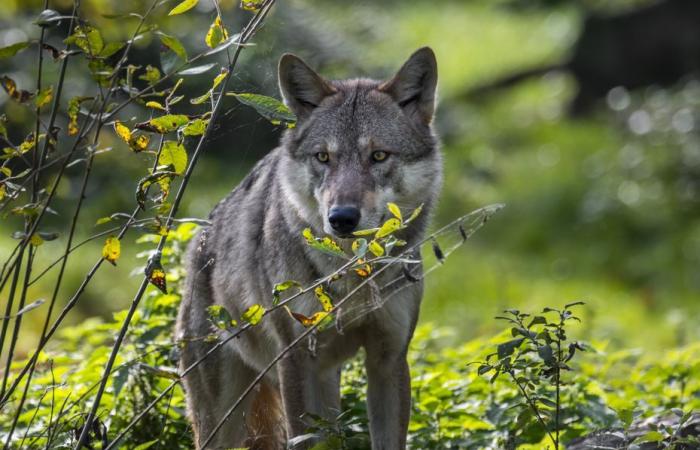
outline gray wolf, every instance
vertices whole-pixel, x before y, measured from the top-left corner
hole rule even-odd
[[[342,260],[307,247],[300,233],[309,226],[316,235],[329,234],[346,246],[353,230],[375,227],[387,219],[387,202],[392,202],[409,211],[423,203],[423,213],[399,236],[410,244],[422,238],[442,184],[442,160],[432,122],[436,99],[437,67],[433,50],[424,47],[413,54],[389,81],[358,79],[332,81],[324,79],[299,58],[286,53],[278,64],[279,86],[285,103],[297,115],[297,127],[286,131],[279,146],[262,159],[247,176],[210,214],[212,224],[194,239],[188,251],[186,285],[175,334],[186,342],[182,350],[181,367],[188,367],[213,345],[193,338],[212,333],[206,310],[209,305],[223,305],[236,317],[253,304],[271,305],[273,285],[292,278],[307,286],[342,265]],[[368,413],[373,450],[405,449],[410,410],[410,380],[406,354],[417,321],[423,286],[415,281],[396,298],[362,317],[342,332],[332,327],[319,333],[315,352],[302,345],[283,358],[217,433],[208,448],[250,447],[268,450],[285,447],[285,440],[305,433],[304,413],[313,413],[330,419],[340,413],[339,385],[342,363],[363,347],[366,355]],[[258,373],[276,354],[304,330],[281,309],[264,318],[261,323],[217,351],[184,378],[188,412],[198,449],[224,414]],[[319,306],[314,294],[294,300],[294,310],[310,316]],[[332,286],[331,295],[339,299],[359,282],[349,277]],[[362,289],[349,302],[372,302],[370,289]],[[376,278],[387,281],[402,273],[392,267]]]

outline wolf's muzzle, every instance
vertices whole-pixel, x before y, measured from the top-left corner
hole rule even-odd
[[[360,220],[361,214],[359,209],[351,206],[334,206],[329,210],[328,220],[332,228],[337,232],[341,234],[348,234],[355,230]]]

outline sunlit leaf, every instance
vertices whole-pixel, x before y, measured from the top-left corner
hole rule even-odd
[[[380,228],[372,228],[370,229],[358,230],[351,233],[355,236],[366,236],[375,234],[379,229]]]
[[[423,204],[422,204],[415,208],[414,210],[409,217],[404,223],[407,224],[411,222],[417,218],[421,213],[422,212]]]
[[[217,47],[220,43],[227,39],[228,39],[228,33],[222,22],[221,18],[218,14],[216,18],[211,25],[209,29],[205,38],[206,45],[211,48]]]
[[[149,282],[156,287],[163,293],[167,293],[166,274],[163,268],[159,257],[150,258],[145,270],[145,274]]]
[[[146,81],[151,85],[155,84],[161,78],[161,74],[158,68],[154,67],[151,65],[147,65],[145,73],[139,76],[139,79]]]
[[[31,42],[26,41],[24,42],[20,42],[1,48],[0,49],[0,59],[8,58],[13,56],[28,46]]]
[[[328,312],[324,311],[315,312],[310,318],[302,314],[291,311],[285,304],[285,308],[291,317],[298,321],[302,325],[307,328],[315,325],[321,322],[330,317]]]
[[[387,203],[387,206],[389,210],[397,219],[402,220],[402,216],[399,206],[394,203],[389,202],[391,203]]]
[[[182,130],[183,135],[188,136],[198,136],[204,134],[209,122],[209,119],[203,119],[199,118],[189,122]]]
[[[0,83],[4,89],[12,99],[20,103],[25,103],[32,98],[33,94],[28,91],[18,89],[16,84],[14,80],[6,76],[2,76],[0,79]]]
[[[369,263],[365,263],[363,259],[359,259],[357,263],[353,268],[353,269],[357,275],[363,278],[365,278],[369,276],[372,272],[372,267]]]
[[[293,287],[298,288],[300,291],[302,287],[299,282],[292,280],[288,280],[281,283],[276,284],[273,288],[273,293],[272,291],[273,299],[273,305],[276,305],[279,301],[281,293]]]
[[[39,109],[52,101],[53,95],[53,86],[49,86],[49,87],[42,90],[38,93],[35,99],[35,104]]]
[[[400,220],[396,218],[390,218],[383,224],[377,232],[374,238],[378,239],[389,235],[400,229],[401,229],[402,225]]]
[[[68,132],[69,135],[74,135],[78,133],[78,125],[77,121],[81,103],[87,100],[92,99],[92,97],[87,97],[77,96],[79,97],[74,97],[69,101],[68,106],[67,112],[69,117]]]
[[[145,106],[154,109],[156,109],[165,111],[165,107],[163,107],[163,105],[156,101],[148,101]]]
[[[237,321],[233,319],[230,313],[224,306],[220,305],[211,305],[206,308],[209,320],[219,329],[224,330],[234,327],[238,325]]]
[[[385,251],[381,244],[375,240],[371,240],[368,244],[368,248],[371,253],[378,257],[384,255]]]
[[[246,93],[227,93],[226,95],[234,96],[238,100],[245,105],[253,107],[259,114],[275,125],[283,124],[288,127],[293,127],[296,121],[296,116],[280,101],[271,97],[258,94]]]
[[[253,12],[257,12],[263,4],[263,0],[241,0],[240,5],[241,9]]]
[[[67,44],[74,44],[89,56],[96,56],[100,54],[104,47],[104,42],[101,34],[99,30],[87,24],[77,25],[74,30],[73,34],[63,41]]]
[[[124,142],[128,143],[131,137],[131,130],[120,122],[115,122],[114,124],[114,128],[116,133]]]
[[[116,262],[120,256],[121,247],[119,239],[114,236],[110,236],[106,240],[102,250],[102,257],[112,264],[116,266]]]
[[[266,309],[262,305],[256,304],[250,307],[242,314],[241,319],[246,322],[252,325],[257,325],[260,321],[265,313]]]
[[[165,141],[158,160],[158,166],[172,166],[174,172],[181,175],[186,169],[188,160],[187,153],[183,145],[175,141]]]
[[[189,122],[188,116],[179,114],[170,114],[155,118],[154,118],[146,122],[136,124],[135,128],[156,133],[163,134],[177,130],[181,126]]]
[[[311,247],[323,252],[334,256],[338,256],[345,257],[346,255],[340,247],[334,240],[327,236],[322,238],[315,237],[309,227],[303,230],[302,234],[306,241]]]
[[[217,65],[216,63],[210,63],[203,65],[197,66],[182,70],[182,71],[178,72],[178,75],[185,76],[196,75],[207,72]]]
[[[136,134],[131,131],[128,127],[117,121],[114,125],[115,132],[123,141],[127,143],[132,150],[137,153],[143,151],[147,148],[150,141],[148,136]]]
[[[323,309],[326,312],[330,311],[333,307],[332,301],[329,295],[327,294],[322,286],[317,286],[314,290],[314,294],[315,294]]]
[[[184,0],[172,9],[168,14],[169,16],[178,15],[186,12],[193,8],[198,4],[199,0]]]
[[[140,180],[137,186],[136,193],[136,199],[137,203],[141,209],[145,209],[146,198],[148,190],[154,183],[158,183],[162,188],[165,180],[169,180],[177,174],[171,171],[157,171]]]
[[[162,44],[167,47],[181,59],[181,60],[186,61],[188,59],[186,50],[182,43],[175,37],[166,34],[158,31],[158,35],[160,39]]]
[[[367,240],[363,238],[359,238],[354,240],[352,244],[351,248],[354,254],[359,258],[363,258],[367,251],[368,247]]]

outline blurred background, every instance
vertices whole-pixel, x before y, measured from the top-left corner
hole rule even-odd
[[[500,201],[508,205],[429,278],[420,321],[452,326],[458,340],[493,332],[502,326],[491,318],[505,308],[536,309],[584,300],[582,335],[587,339],[609,341],[615,347],[637,347],[654,353],[700,338],[700,3],[696,0],[546,0],[378,1],[281,0],[251,47],[244,51],[232,84],[235,91],[262,93],[279,98],[276,86],[276,63],[282,52],[296,52],[330,79],[356,76],[389,77],[416,48],[429,44],[438,55],[440,100],[436,124],[443,141],[447,177],[434,228],[480,206]],[[188,188],[180,216],[205,218],[212,208],[277,141],[282,130],[231,98]],[[147,155],[134,154],[108,129],[101,145],[112,149],[97,156],[77,237],[78,242],[113,225],[94,225],[100,217],[133,210],[135,184],[144,176]],[[119,265],[102,267],[68,321],[78,322],[89,316],[107,317],[128,305],[142,276],[136,254],[151,247],[136,243],[139,233],[132,230],[123,241]],[[211,3],[202,0],[194,13],[167,18],[172,1],[158,9],[154,26],[181,39],[191,56],[206,49],[203,37],[216,14]],[[113,15],[146,10],[147,2],[132,0],[82,0],[83,16],[100,28],[107,41],[128,39],[138,21]],[[37,271],[61,255],[83,168],[73,167],[61,185],[55,214],[45,220],[44,230],[62,233],[39,248]],[[36,0],[2,0],[0,11],[0,47],[39,36],[33,22],[44,4]],[[72,258],[62,292],[65,302],[100,256],[102,239],[81,247]],[[31,112],[0,93],[0,114],[7,115],[11,141],[19,142],[33,129]],[[35,84],[35,52],[27,50],[13,58],[0,60],[0,75],[8,75],[27,89]],[[168,68],[158,40],[147,34],[137,44],[130,64]],[[65,98],[93,93],[96,87],[81,61],[69,64]],[[11,233],[22,228],[22,219],[3,210],[0,222],[0,253],[3,261],[16,243]],[[224,22],[232,32],[251,17],[232,0],[221,0]],[[44,316],[39,309],[24,318],[37,326],[24,326],[19,350],[32,348]],[[192,97],[210,88],[212,73],[186,78],[183,88]],[[28,300],[51,297],[53,271],[33,285]],[[66,22],[50,30],[49,41],[59,46],[66,32]],[[49,7],[70,15],[71,0],[52,0]],[[145,109],[137,105],[123,111],[119,118],[144,117]],[[58,63],[47,62],[46,83],[57,79]],[[58,124],[65,130],[67,117],[61,117]],[[7,298],[0,297],[0,312]]]

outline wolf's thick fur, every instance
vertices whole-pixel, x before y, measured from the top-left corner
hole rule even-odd
[[[416,51],[393,78],[385,82],[366,79],[326,81],[295,56],[283,55],[279,68],[280,88],[285,101],[298,117],[297,127],[286,132],[279,147],[269,153],[211,214],[212,225],[195,239],[189,249],[186,290],[178,318],[177,335],[189,341],[182,351],[181,367],[187,367],[203,355],[212,345],[196,339],[212,332],[206,309],[209,305],[223,305],[236,317],[256,302],[269,307],[273,285],[292,278],[307,286],[340,266],[344,261],[309,248],[300,236],[303,229],[310,226],[316,235],[333,234],[347,247],[347,233],[337,233],[328,218],[331,207],[353,207],[361,213],[357,229],[375,227],[388,218],[386,202],[394,202],[407,212],[424,203],[424,212],[400,236],[411,244],[423,237],[427,219],[441,187],[442,161],[432,126],[438,68],[432,50],[424,48]],[[229,448],[245,445],[266,450],[285,448],[285,440],[305,433],[306,424],[300,418],[306,412],[333,419],[340,410],[339,380],[342,363],[363,347],[366,353],[369,418],[373,449],[395,450],[405,448],[410,408],[410,381],[406,353],[418,316],[423,284],[417,281],[379,308],[373,307],[377,294],[365,287],[348,301],[347,315],[362,308],[366,313],[353,319],[341,332],[334,327],[319,333],[315,352],[301,345],[281,360],[253,395],[247,397],[207,448]],[[260,324],[219,350],[184,378],[188,409],[198,447],[257,374],[275,355],[304,330],[282,310],[265,317]],[[319,309],[318,301],[310,295],[293,300],[292,309],[308,316]],[[331,285],[332,298],[341,299],[360,279],[349,275]],[[392,267],[376,278],[380,286],[402,274]]]

